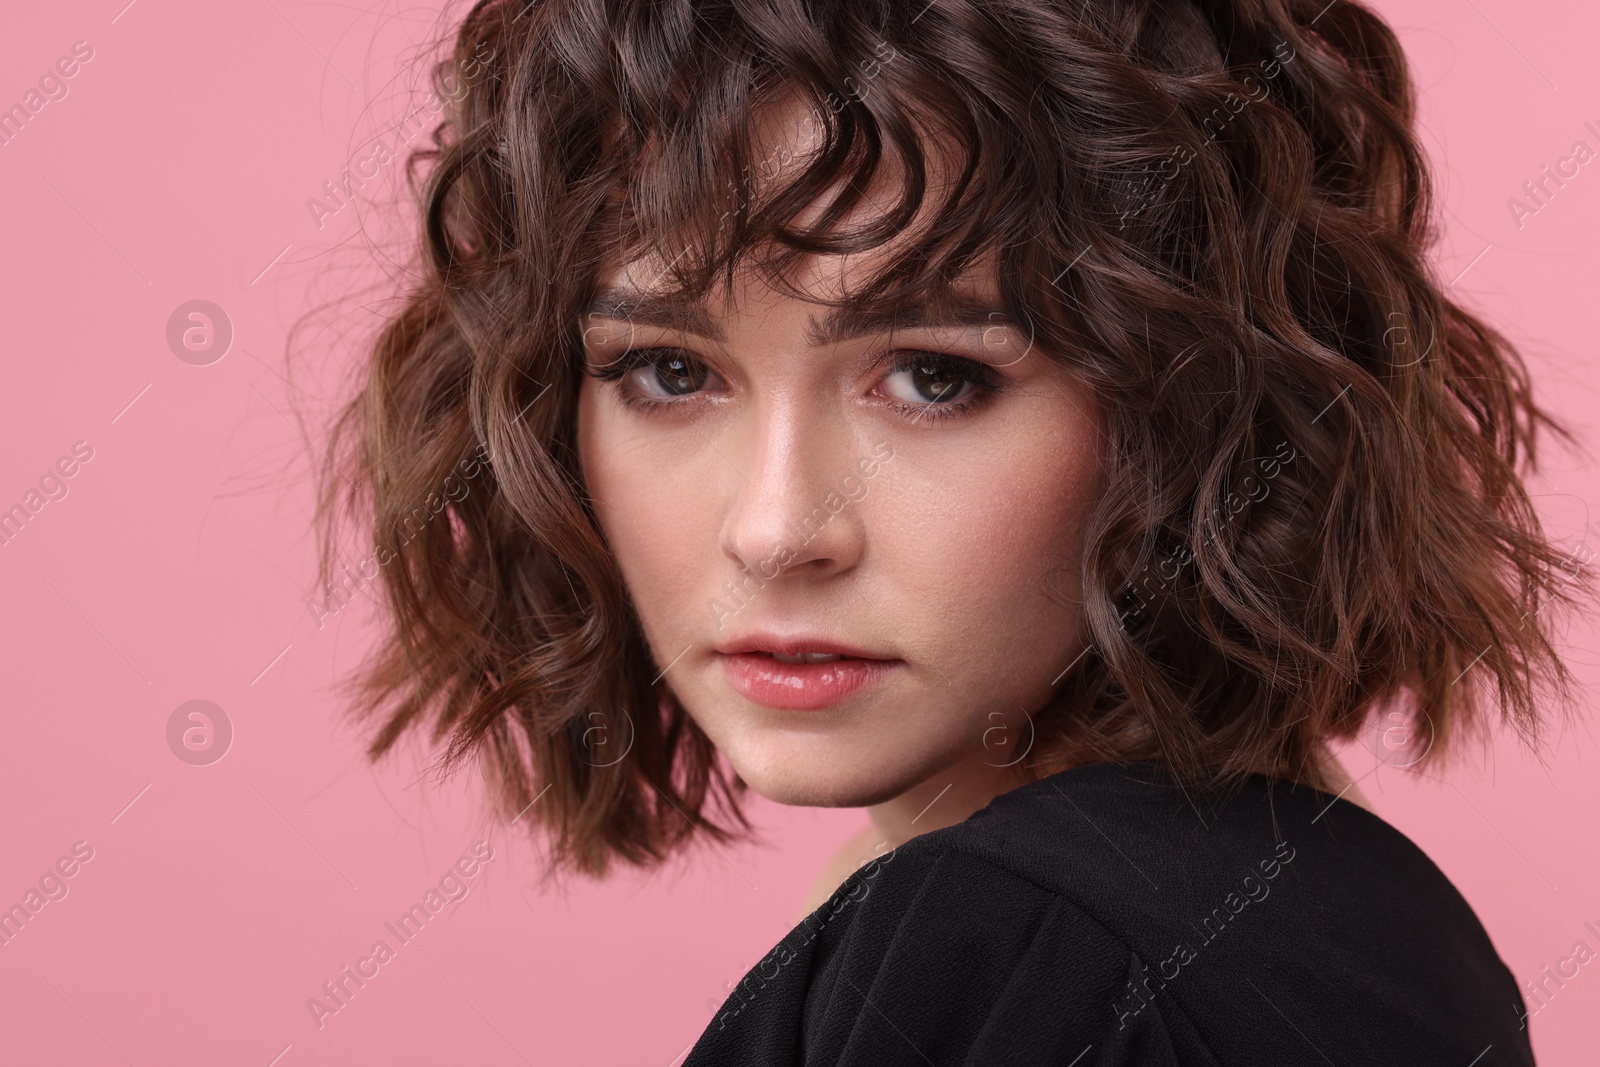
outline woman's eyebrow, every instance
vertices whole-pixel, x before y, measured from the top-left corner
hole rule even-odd
[[[902,308],[831,309],[819,323],[813,315],[808,321],[806,336],[808,344],[818,348],[860,335],[942,326],[1015,325],[995,303],[969,296],[956,294],[950,307],[942,315],[921,304]],[[603,289],[585,306],[585,317],[594,316],[643,325],[682,330],[717,341],[725,340],[722,329],[700,304],[665,301],[636,290],[617,287]]]
[[[1002,309],[988,301],[965,295],[956,295],[949,308],[937,312],[925,305],[920,304],[902,308],[870,308],[859,311],[847,308],[836,308],[827,313],[820,324],[813,318],[808,321],[807,342],[816,347],[837,343],[854,336],[923,328],[951,326],[1008,325],[1012,322]]]
[[[613,287],[601,291],[584,307],[583,318],[599,317],[643,325],[684,330],[717,341],[724,340],[722,330],[699,303],[667,302],[633,289]]]

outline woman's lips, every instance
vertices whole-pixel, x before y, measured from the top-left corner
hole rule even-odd
[[[772,708],[792,710],[815,710],[829,706],[876,683],[903,661],[859,658],[843,658],[821,663],[787,663],[776,660],[765,652],[720,653],[725,675],[733,688],[752,702]]]

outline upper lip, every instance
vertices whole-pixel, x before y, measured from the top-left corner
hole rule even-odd
[[[729,655],[743,653],[776,653],[784,655],[797,655],[805,653],[833,654],[855,658],[888,660],[896,657],[879,654],[824,637],[797,635],[782,636],[760,633],[755,633],[716,645],[716,652]]]

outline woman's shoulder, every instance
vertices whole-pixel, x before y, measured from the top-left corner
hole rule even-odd
[[[916,838],[924,849],[959,851],[1070,899],[1119,936],[1134,938],[1160,914],[1171,914],[1177,906],[1209,913],[1211,903],[1233,896],[1264,900],[1275,888],[1300,885],[1320,899],[1319,913],[1331,915],[1341,907],[1369,911],[1361,902],[1401,896],[1427,908],[1438,920],[1482,932],[1475,915],[1448,878],[1412,840],[1370,810],[1302,784],[1253,775],[1220,792],[1204,793],[1179,783],[1155,763],[1101,764],[1075,767],[1002,794],[964,822]]]
[[[1377,816],[1316,790],[1253,779],[1220,802],[1187,795],[1154,765],[1095,765],[1053,775],[1003,795],[964,822],[922,835],[856,869],[744,978],[683,1067],[781,1062],[801,1064],[1070,1062],[1093,1046],[1092,1063],[1297,1063],[1323,1049],[1338,1062],[1389,1062],[1401,1051],[1429,1063],[1466,1051],[1465,1063],[1491,1043],[1514,1063],[1532,1063],[1517,988],[1468,905],[1422,851]]]
[[[1369,810],[1307,786],[1255,775],[1224,792],[1204,795],[1184,788],[1156,763],[1088,765],[1053,775],[1002,795],[963,823],[927,835],[923,847],[966,854],[1072,904],[1073,910],[1128,951],[1137,968],[1109,1009],[1121,1023],[1154,1008],[1194,1023],[1211,1053],[1225,1062],[1282,1062],[1327,1044],[1336,1061],[1381,1062],[1408,1048],[1429,1062],[1463,1053],[1468,1063],[1491,1043],[1515,1062],[1532,1062],[1519,989],[1470,905],[1433,861],[1403,833]]]
[[[1087,1047],[1113,1038],[1123,1053],[1104,1052],[1094,1063],[1172,1064],[1170,1026],[1192,1041],[1192,1027],[1155,1009],[1116,1035],[1110,1005],[1138,968],[1129,949],[1058,893],[948,843],[934,831],[874,857],[856,870],[743,978],[696,1045],[683,1067],[779,1063],[845,1065],[912,1063],[1070,1063]]]

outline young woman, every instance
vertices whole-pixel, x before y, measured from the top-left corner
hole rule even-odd
[[[1373,12],[1346,0],[484,1],[471,8],[436,79],[453,103],[424,154],[422,277],[380,339],[331,448],[322,519],[355,513],[372,533],[395,632],[357,679],[355,710],[375,720],[374,759],[414,726],[429,728],[448,767],[479,757],[503,811],[547,835],[552,865],[594,875],[749,831],[738,804],[749,790],[783,804],[868,808],[872,824],[819,878],[801,921],[730,995],[685,1065],[1476,1063],[1532,1063],[1520,992],[1467,903],[1423,853],[1370,811],[1327,747],[1386,714],[1411,724],[1403,762],[1433,763],[1460,737],[1503,721],[1532,741],[1570,680],[1550,641],[1551,606],[1570,607],[1590,580],[1577,555],[1546,540],[1520,479],[1541,428],[1567,435],[1534,403],[1520,358],[1503,336],[1449,299],[1429,266],[1430,185],[1412,129],[1413,89],[1397,39]]]

